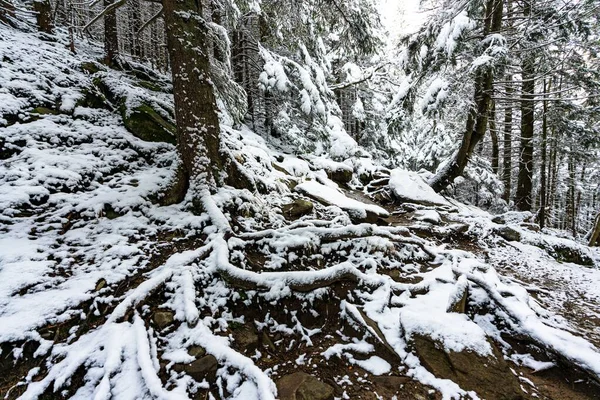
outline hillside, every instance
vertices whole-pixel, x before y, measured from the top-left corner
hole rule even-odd
[[[125,70],[111,69],[95,61],[101,56],[92,44],[82,45],[75,55],[69,52],[66,34],[50,37],[0,26],[0,397],[8,399],[138,399],[142,398],[313,399],[600,399],[600,251],[535,225],[532,213],[512,212],[495,215],[434,192],[418,173],[383,167],[365,151],[340,162],[323,155],[293,155],[279,141],[236,124],[222,125],[223,145],[235,161],[228,185],[202,195],[199,211],[189,195],[182,203],[158,206],[158,197],[178,171],[171,78],[132,61]],[[335,144],[358,145],[340,134]]]

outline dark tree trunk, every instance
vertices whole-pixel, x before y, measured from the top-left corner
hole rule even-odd
[[[487,127],[489,107],[491,100],[491,95],[493,84],[493,72],[492,68],[480,68],[476,74],[474,96],[474,102],[475,106],[469,110],[465,129],[459,149],[450,162],[439,172],[433,177],[429,183],[434,190],[438,192],[443,190],[462,174],[478,142],[484,137]],[[486,6],[486,13],[484,34],[486,35],[497,32],[501,29],[503,6],[503,0],[488,0]]]
[[[140,0],[129,0],[129,12],[128,14],[131,26],[132,40],[131,47],[132,45],[132,54],[139,59],[143,58],[142,57],[142,49],[138,32],[142,26],[141,9],[141,5]]]
[[[600,213],[596,216],[595,220],[594,225],[592,228],[589,244],[589,246],[600,246]]]
[[[576,206],[576,170],[574,154],[572,148],[569,157],[569,162],[568,166],[569,172],[569,180],[568,203],[567,207],[568,211],[568,228],[572,233],[574,237],[575,235]]]
[[[117,19],[116,10],[112,10],[104,15],[104,63],[110,66],[114,66],[119,53],[118,42]],[[114,2],[110,0],[104,0],[104,8],[109,6]]]
[[[489,119],[489,127],[492,146],[492,157],[491,159],[492,169],[495,174],[498,174],[499,168],[499,146],[497,129],[496,122],[496,116],[495,101],[492,100],[491,105]]]
[[[503,198],[507,203],[510,201],[512,173],[512,134],[513,112],[512,104],[511,104],[509,99],[505,104],[504,115],[504,127],[503,150],[503,164],[502,179],[504,186]],[[507,95],[509,98],[513,91],[513,87],[509,84],[506,88]]]
[[[181,201],[187,190],[192,190],[193,200],[198,200],[204,190],[216,187],[220,182],[220,173],[223,169],[223,163],[220,151],[220,130],[214,89],[211,81],[209,53],[210,49],[208,40],[209,28],[203,17],[202,3],[195,0],[163,0],[167,42],[173,80],[173,89],[177,127],[177,148],[182,161],[178,180],[175,184],[176,192],[170,196],[170,202]]]
[[[546,182],[547,176],[546,172],[547,156],[547,115],[548,109],[546,99],[543,102],[542,131],[541,150],[540,182],[540,197],[539,222],[540,228],[544,229],[546,220]],[[544,80],[544,94],[545,96],[549,89],[546,80]]]
[[[36,19],[39,32],[40,31],[49,34],[53,34],[53,15],[52,8],[51,4],[49,0],[34,0],[33,6],[36,14]]]
[[[532,55],[526,55],[522,63],[522,74],[521,127],[521,139],[519,155],[519,167],[517,189],[515,199],[515,204],[518,210],[523,211],[531,211],[532,203],[533,152],[534,116],[535,103],[534,99],[535,81],[535,61]],[[523,3],[523,13],[526,19],[531,15],[531,0],[525,0]]]

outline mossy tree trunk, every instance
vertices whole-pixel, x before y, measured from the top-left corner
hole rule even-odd
[[[439,172],[434,176],[430,182],[431,187],[438,192],[443,190],[462,174],[477,144],[485,135],[487,128],[489,108],[491,103],[491,94],[493,87],[493,68],[490,66],[478,68],[476,73],[474,95],[474,106],[469,110],[465,130],[463,134],[461,144],[453,159]],[[501,28],[503,11],[503,0],[488,0],[486,3],[484,36],[498,32]]]
[[[182,161],[177,181],[173,187],[174,191],[170,197],[170,202],[181,201],[189,189],[193,191],[192,197],[196,200],[204,189],[212,189],[219,185],[223,163],[220,151],[220,130],[214,89],[210,77],[210,53],[209,26],[203,17],[202,2],[195,0],[163,0],[164,14],[166,26],[167,44],[171,63],[177,132],[177,148]]]

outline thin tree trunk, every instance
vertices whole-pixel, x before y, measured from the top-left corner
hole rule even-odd
[[[566,216],[566,220],[565,229],[569,229],[574,235],[575,217],[575,183],[576,179],[574,154],[571,148],[569,155],[568,165],[569,177],[568,179],[569,187],[566,201],[567,203],[566,211],[567,210]]]
[[[546,174],[547,152],[547,115],[548,109],[546,99],[543,102],[542,131],[541,150],[540,182],[540,198],[539,221],[540,228],[544,229],[546,218]],[[544,96],[549,91],[549,87],[545,79],[543,84]]]
[[[527,54],[522,63],[522,81],[521,122],[521,139],[519,157],[519,167],[517,189],[515,199],[515,204],[518,210],[523,211],[531,211],[532,195],[533,159],[534,108],[535,106],[534,98],[535,84],[535,61],[533,55]],[[525,18],[529,18],[531,14],[531,0],[523,0],[523,13]]]
[[[600,246],[600,214],[599,212],[597,216],[596,216],[594,225],[592,229],[592,232],[590,237],[589,246]]]
[[[195,0],[163,0],[167,42],[170,57],[173,82],[173,89],[177,127],[177,148],[182,161],[179,178],[175,185],[175,191],[170,198],[171,202],[181,200],[188,189],[192,191],[192,199],[198,200],[203,190],[212,189],[220,183],[220,173],[223,169],[223,163],[220,151],[220,130],[214,88],[211,81],[209,51],[209,27],[203,17],[202,3]]]
[[[465,129],[460,146],[453,158],[444,168],[433,177],[429,183],[434,190],[438,192],[443,190],[462,174],[476,145],[485,135],[488,119],[488,114],[493,84],[493,72],[492,68],[479,69],[476,74],[474,100],[475,106],[469,110]],[[484,31],[485,36],[499,31],[502,23],[503,4],[503,0],[488,0],[486,6],[486,15],[485,22],[486,28]]]
[[[492,100],[490,109],[489,122],[489,127],[492,146],[492,156],[491,161],[492,169],[495,174],[498,174],[499,170],[499,146],[497,130],[496,121],[496,114],[495,101]]]

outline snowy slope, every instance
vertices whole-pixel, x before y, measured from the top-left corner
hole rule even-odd
[[[557,263],[539,243],[561,241],[511,224],[523,239],[516,243],[499,238],[491,215],[464,207],[419,205],[413,219],[394,219],[404,209],[394,204],[368,205],[338,192],[325,170],[332,162],[303,160],[274,150],[268,142],[246,128],[224,127],[223,140],[258,190],[225,188],[201,198],[205,212],[197,216],[188,211],[189,200],[177,206],[159,207],[151,201],[174,174],[177,156],[173,145],[140,141],[124,129],[121,118],[114,111],[76,106],[93,79],[79,65],[97,55],[85,47],[73,57],[60,42],[43,42],[31,34],[18,33],[0,26],[0,92],[2,109],[0,183],[0,354],[9,366],[0,390],[10,398],[36,399],[44,395],[85,399],[194,398],[276,399],[284,378],[300,370],[331,384],[335,398],[354,398],[375,393],[384,398],[413,398],[430,394],[444,399],[482,396],[483,388],[438,372],[418,346],[423,336],[449,355],[460,352],[491,361],[498,355],[514,369],[521,364],[532,367],[568,362],[585,372],[587,379],[600,379],[600,353],[594,345],[598,329],[560,315],[560,303],[533,298],[530,284],[546,274],[563,274],[583,296],[577,307],[595,314],[600,284],[599,254],[571,241],[564,242],[591,256],[594,266]],[[430,188],[410,174],[393,172],[389,191],[402,191],[417,203],[448,203],[421,198]],[[528,337],[552,359],[544,364],[531,354],[521,354],[502,338],[511,335]],[[292,222],[280,211],[305,191],[313,196],[315,208]],[[385,219],[390,225],[353,223],[352,213],[370,211]],[[407,378],[412,384],[377,385],[377,377]],[[110,71],[121,79],[123,90],[132,88],[129,77]],[[31,113],[40,105],[60,113]],[[458,307],[463,296],[471,313]],[[530,386],[522,396],[538,395]],[[168,104],[167,93],[157,99]]]

